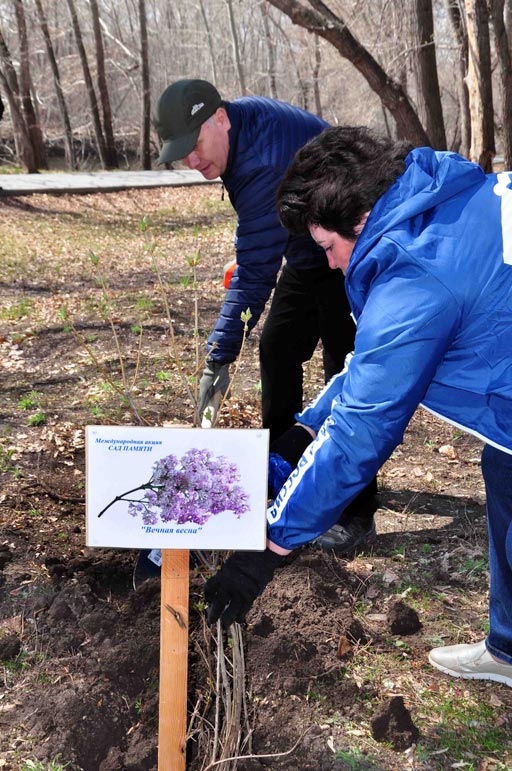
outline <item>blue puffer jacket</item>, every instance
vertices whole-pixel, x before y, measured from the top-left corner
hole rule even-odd
[[[420,403],[441,417],[512,454],[512,173],[485,175],[480,167],[452,153],[439,153],[423,147],[409,154],[403,174],[375,205],[354,250],[347,270],[345,287],[357,324],[354,353],[345,372],[335,377],[297,419],[319,432],[317,438],[309,447],[268,512],[269,538],[288,550],[313,539],[333,525],[344,508],[371,479],[401,441],[408,422]]]
[[[289,104],[261,97],[245,97],[225,104],[231,125],[229,136],[230,147],[227,167],[222,179],[237,215],[237,225],[235,243],[237,265],[214,329],[207,341],[211,359],[225,364],[234,361],[239,353],[243,336],[243,324],[239,315],[249,308],[252,314],[248,329],[255,326],[275,285],[284,255],[290,265],[298,269],[316,268],[327,264],[325,253],[309,238],[290,239],[288,233],[280,224],[275,205],[276,190],[296,151],[329,125],[321,119]]]

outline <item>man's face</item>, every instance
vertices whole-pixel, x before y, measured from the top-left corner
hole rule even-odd
[[[229,139],[228,132],[230,128],[230,122],[226,112],[223,108],[219,108],[212,117],[202,124],[197,143],[191,152],[181,160],[191,169],[198,170],[207,180],[212,180],[223,174],[226,169],[229,150]]]

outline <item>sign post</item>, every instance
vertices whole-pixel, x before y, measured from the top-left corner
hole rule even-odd
[[[186,742],[188,645],[189,568],[189,550],[174,551],[165,549],[162,553],[161,580],[160,676],[158,771],[184,771],[186,766]]]

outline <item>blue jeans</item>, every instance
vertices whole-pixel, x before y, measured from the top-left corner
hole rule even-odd
[[[491,654],[508,664],[512,664],[512,455],[499,450],[489,445],[485,445],[482,455],[482,471],[486,488],[488,526],[489,532],[489,557],[490,579],[489,610],[490,632],[486,642],[487,647]]]

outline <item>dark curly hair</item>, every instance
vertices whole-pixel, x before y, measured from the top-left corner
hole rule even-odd
[[[370,210],[379,198],[405,170],[404,160],[413,145],[374,134],[369,128],[340,126],[326,129],[297,152],[277,191],[277,208],[282,224],[294,235],[306,234],[310,225],[316,225],[352,240],[356,238],[355,228],[365,213]]]

